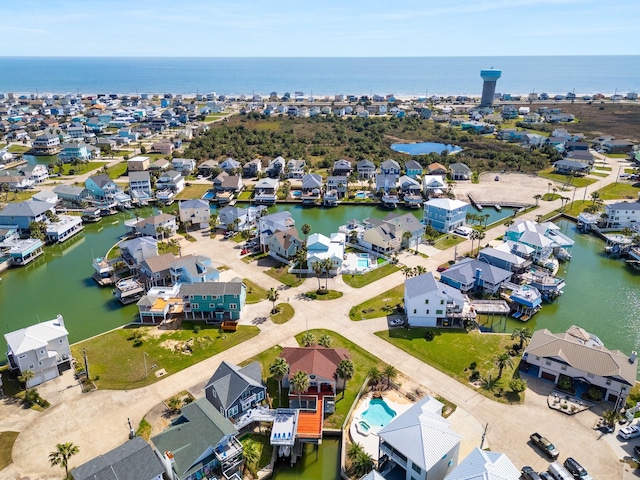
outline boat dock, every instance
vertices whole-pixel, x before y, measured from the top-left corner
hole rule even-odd
[[[470,194],[467,194],[470,203],[481,212],[484,206],[493,206],[497,211],[501,211],[503,207],[504,208],[511,208],[520,209],[528,207],[529,205],[524,203],[516,202],[503,201],[487,200],[478,200]]]
[[[479,314],[491,314],[508,315],[510,311],[510,308],[508,304],[505,300],[473,300],[471,303],[471,307]]]

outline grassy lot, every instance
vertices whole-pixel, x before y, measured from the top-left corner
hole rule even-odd
[[[268,252],[256,252],[251,254],[243,256],[241,259],[246,263],[250,263],[254,261],[257,261],[264,258],[268,257]]]
[[[274,267],[269,269],[265,271],[266,274],[273,278],[290,287],[296,287],[300,285],[306,279],[300,277],[296,274],[288,272],[288,265],[284,265],[278,268]]]
[[[178,200],[193,199],[201,199],[204,194],[210,189],[212,188],[211,184],[193,184],[189,186],[184,188],[181,192],[177,194],[175,198]]]
[[[337,428],[341,427],[350,408],[370,369],[375,366],[381,371],[386,365],[368,351],[362,349],[335,332],[323,329],[309,330],[317,339],[326,334],[333,338],[332,347],[337,348],[344,348],[349,350],[355,369],[354,377],[348,381],[343,397],[341,389],[336,398],[336,409],[335,413],[326,418],[324,424],[326,428]],[[267,379],[268,394],[273,400],[273,408],[278,407],[278,382],[269,375],[269,366],[275,357],[280,356],[281,347],[275,346],[242,363],[242,367],[254,361],[260,362],[262,366],[263,378]],[[281,407],[288,407],[287,391],[283,388]],[[299,344],[304,333],[300,333],[296,338]],[[342,382],[337,385],[341,386]]]
[[[252,190],[244,190],[237,196],[238,200],[249,200],[252,198],[253,192]]]
[[[286,323],[288,321],[293,317],[295,312],[293,307],[287,303],[280,303],[276,305],[277,313],[271,315],[271,319],[273,323],[280,324]]]
[[[152,431],[152,425],[147,421],[145,417],[143,417],[143,418],[140,422],[138,427],[136,431],[136,435],[141,437],[148,441],[151,435]]]
[[[593,203],[589,200],[577,200],[572,203],[567,205],[565,209],[565,213],[570,216],[576,217],[583,212],[586,207]]]
[[[73,355],[77,358],[82,358],[82,349],[86,350],[89,363],[89,373],[100,389],[129,389],[141,387],[156,382],[155,370],[163,369],[169,374],[175,373],[247,340],[257,335],[260,330],[255,326],[239,326],[237,332],[223,332],[215,326],[184,321],[181,330],[169,331],[161,331],[156,327],[131,326],[116,330],[76,344],[71,347]],[[145,361],[148,375],[145,378]],[[201,327],[197,333],[194,327]]]
[[[624,153],[610,154],[610,153],[605,155],[607,158],[616,159],[626,159],[628,154]]]
[[[116,150],[118,151],[113,151],[109,154],[112,156],[117,157],[123,157],[127,155],[131,155],[129,156],[133,157],[134,151],[130,150]]]
[[[348,285],[355,288],[360,288],[378,280],[399,270],[398,266],[391,264],[387,264],[387,265],[380,267],[360,275],[346,274],[342,276],[344,282]]]
[[[490,375],[495,379],[498,374],[498,368],[494,365],[495,357],[509,350],[516,341],[512,340],[510,335],[490,334],[483,334],[476,332],[467,333],[463,330],[450,330],[419,328],[404,329],[396,328],[375,333],[379,337],[464,384],[469,383],[469,378],[472,372],[470,368],[473,361],[477,364],[476,368],[482,378]],[[520,401],[523,395],[517,395],[510,391],[509,382],[517,372],[519,357],[512,357],[514,366],[505,368],[501,378],[497,381],[496,392],[501,388],[507,393],[499,396],[485,389],[478,388],[479,392],[492,399],[508,403]],[[430,330],[435,333],[435,338],[431,341],[425,340],[425,333]]]
[[[542,200],[545,201],[553,201],[558,199],[561,198],[561,195],[553,193],[546,193],[542,196]]]
[[[600,166],[596,165],[595,167],[598,171],[599,170],[610,172],[612,171],[612,167],[604,166]]]
[[[126,160],[121,162],[108,168],[109,173],[109,177],[112,179],[116,179],[120,177],[126,173],[128,168]]]
[[[552,167],[538,172],[538,176],[564,184],[562,185],[568,184],[568,186],[580,188],[585,187],[592,184],[596,182],[597,180],[591,178],[583,177],[574,177],[570,179],[565,175],[560,174],[552,173]]]
[[[9,146],[8,151],[11,153],[25,153],[29,151],[31,147],[28,147],[20,145],[13,144]]]
[[[5,192],[4,194],[0,194],[0,198],[1,198],[6,202],[11,201],[16,202],[20,202],[28,200],[34,195],[41,190],[23,190],[25,191],[9,192]]]
[[[631,184],[618,182],[617,184],[610,184],[597,191],[599,192],[601,200],[628,199],[637,199],[640,191],[640,183]]]
[[[352,321],[356,321],[382,317],[392,313],[395,307],[403,302],[404,290],[404,284],[401,284],[385,292],[358,305],[351,308],[349,316]]]
[[[0,432],[0,471],[12,463],[12,459],[11,454],[13,445],[20,432],[6,431],[4,432]]]
[[[600,177],[604,177],[602,178],[608,177],[609,174],[608,173],[593,171],[592,171],[588,174],[590,175]]]
[[[146,153],[142,155],[145,156],[149,158],[151,163],[156,162],[154,161],[161,159],[165,159],[168,155],[170,158],[170,155],[163,154],[159,153]]]
[[[448,235],[443,235],[439,237],[435,240],[434,247],[440,250],[446,250],[465,241],[466,238],[453,234],[446,234]]]
[[[247,294],[246,303],[251,304],[258,303],[266,299],[267,291],[253,282],[245,278],[243,281],[247,288]]]

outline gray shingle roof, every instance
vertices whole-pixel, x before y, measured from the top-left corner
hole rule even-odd
[[[465,284],[473,283],[476,275],[476,270],[481,270],[481,278],[490,282],[495,285],[508,279],[512,276],[512,272],[503,269],[478,260],[469,259],[465,259],[454,265],[440,274],[442,278],[450,278],[451,280]]]
[[[45,212],[52,209],[52,205],[47,203],[29,200],[24,202],[10,203],[0,212],[0,217],[32,217],[41,215]]]
[[[185,284],[181,285],[180,290],[181,295],[212,295],[216,296],[231,295],[240,295],[242,291],[243,285],[240,281],[234,281],[230,282],[200,282],[193,284]]]
[[[259,362],[254,362],[242,368],[224,361],[223,361],[205,386],[205,390],[211,389],[215,390],[217,396],[225,410],[230,407],[248,386],[258,387],[263,387],[262,380],[262,370]]]
[[[160,461],[151,448],[141,437],[135,437],[128,442],[105,454],[101,455],[71,471],[74,480],[150,480],[164,473],[164,469]]]

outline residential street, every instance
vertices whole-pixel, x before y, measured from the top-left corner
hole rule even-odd
[[[237,242],[211,239],[196,233],[197,242],[181,241],[182,254],[202,253],[227,266],[240,277],[250,279],[264,288],[274,287],[280,289],[280,300],[290,303],[295,309],[295,317],[285,324],[277,325],[268,320],[261,323],[254,320],[269,315],[270,303],[266,301],[246,306],[241,324],[257,324],[261,331],[257,337],[144,388],[130,391],[97,391],[82,395],[77,387],[64,387],[61,381],[50,382],[39,387],[42,396],[52,401],[52,407],[41,413],[27,410],[4,399],[0,405],[0,431],[17,430],[21,432],[13,449],[14,465],[0,472],[0,478],[13,479],[18,475],[34,478],[61,478],[62,469],[49,466],[48,455],[59,442],[72,442],[80,447],[80,453],[71,459],[71,465],[78,465],[123,443],[128,437],[128,418],[136,426],[145,415],[163,400],[180,391],[206,382],[222,360],[238,363],[276,345],[292,341],[292,336],[307,329],[322,328],[335,331],[397,369],[429,390],[455,403],[459,408],[450,420],[466,435],[460,453],[460,461],[474,446],[479,446],[484,426],[488,425],[485,446],[494,451],[505,452],[516,466],[530,465],[539,470],[546,469],[549,462],[528,444],[529,435],[536,430],[553,440],[563,458],[570,455],[582,462],[594,478],[604,480],[623,479],[620,450],[613,447],[620,442],[611,436],[603,437],[594,428],[599,412],[584,412],[572,417],[549,409],[545,402],[551,387],[548,383],[529,378],[525,404],[511,406],[495,402],[478,393],[470,386],[460,383],[375,336],[374,332],[387,328],[386,318],[352,323],[348,316],[349,308],[404,282],[404,274],[399,271],[361,289],[350,288],[338,277],[329,280],[329,288],[343,292],[343,298],[331,301],[310,300],[303,294],[317,288],[316,278],[309,278],[300,287],[288,288],[263,273],[264,267],[241,261]],[[433,272],[439,265],[453,258],[453,249],[435,252],[433,248],[422,245],[429,257],[404,253],[399,255],[399,263],[412,267],[421,265]],[[576,200],[614,181],[618,169],[616,163],[608,177],[589,187],[576,190]],[[540,207],[519,218],[534,219],[561,206],[560,199],[552,202],[540,202]],[[504,235],[505,226],[499,226],[487,231],[483,244]],[[460,257],[472,247],[468,239],[457,247],[457,252]]]

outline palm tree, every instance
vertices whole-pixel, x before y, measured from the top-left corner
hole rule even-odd
[[[382,372],[382,375],[386,378],[387,382],[387,389],[391,388],[390,387],[390,383],[396,379],[398,375],[398,372],[396,368],[392,365],[387,364],[384,368]]]
[[[311,266],[318,279],[318,290],[321,290],[320,277],[324,269],[323,264],[322,262],[318,261],[314,261]]]
[[[363,451],[352,460],[351,465],[351,470],[353,474],[356,478],[360,478],[368,473],[373,469],[374,465],[373,458],[369,454]]]
[[[402,237],[404,243],[405,240],[407,244],[407,248],[410,248],[410,240],[412,236],[410,231],[404,231]]]
[[[340,362],[337,368],[336,373],[336,377],[343,379],[343,385],[342,398],[344,398],[346,387],[347,381],[352,378],[355,373],[355,369],[353,364],[351,360],[345,359]]]
[[[18,377],[19,382],[25,384],[25,388],[26,388],[29,381],[34,378],[35,374],[32,370],[24,370]]]
[[[487,222],[490,216],[489,214],[483,214],[482,217],[484,222],[484,226],[486,230],[487,224]]]
[[[492,392],[497,388],[498,380],[499,379],[491,376],[493,375],[489,374],[487,375],[489,376],[481,378],[481,384],[483,389]]]
[[[631,237],[633,235],[633,231],[632,229],[627,227],[628,228],[624,228],[621,233],[625,236],[627,237]]]
[[[69,458],[79,452],[79,448],[70,442],[66,442],[68,443],[56,444],[56,451],[49,453],[49,458],[51,466],[55,466],[60,465],[65,469],[65,476],[68,477],[69,476],[68,467],[68,462]]]
[[[486,234],[483,232],[478,232],[478,238],[477,236],[478,242],[477,249],[479,254],[480,242],[480,241],[486,237]]]
[[[347,458],[349,461],[353,461],[361,452],[364,452],[364,448],[360,443],[356,442],[355,442],[348,445],[346,453]]]
[[[369,378],[369,384],[371,385],[372,389],[378,384],[382,377],[382,373],[379,371],[377,367],[373,366],[368,370],[367,374]]]
[[[181,256],[181,248],[179,243],[177,239],[173,238],[169,240],[168,245],[172,252],[173,253],[177,248],[179,256]]]
[[[543,197],[541,196],[543,195],[537,194],[533,197],[536,201],[536,208],[539,204],[539,200]]]
[[[328,335],[327,334],[323,334],[320,338],[318,342],[318,344],[322,346],[327,348],[331,348],[333,342],[332,338]]]
[[[474,244],[475,240],[479,240],[481,231],[480,233],[478,230],[472,229],[471,233],[469,235],[469,239],[470,237],[472,243],[471,254],[473,257],[474,248]]]
[[[612,410],[607,410],[601,413],[602,418],[607,425],[611,426],[615,425],[616,422],[621,419],[622,416],[619,411],[618,411],[614,409],[610,409]]]
[[[302,233],[305,235],[305,245],[307,242],[308,234],[309,234],[312,228],[310,224],[306,223],[302,225],[301,229]]]
[[[290,383],[290,387],[292,391],[298,394],[298,401],[300,405],[300,400],[301,394],[307,390],[310,385],[310,381],[307,373],[303,371],[298,371],[292,378]]]
[[[593,205],[594,204],[600,199],[600,195],[598,191],[595,191],[591,193],[590,196],[592,200]]]
[[[303,335],[301,340],[304,347],[309,347],[315,344],[316,343],[316,339],[314,334],[309,332],[305,332]]]
[[[257,442],[249,439],[244,441],[242,445],[242,456],[244,460],[244,467],[245,471],[249,470],[250,466],[255,466],[260,458],[260,453]]]
[[[524,327],[522,328],[518,328],[514,330],[511,336],[512,340],[517,338],[519,341],[519,350],[522,350],[524,343],[529,341],[532,335],[530,327]]]
[[[322,262],[323,269],[325,273],[325,290],[328,290],[328,279],[331,272],[331,271],[334,267],[333,261],[329,258],[325,258]]]
[[[427,272],[427,268],[421,265],[419,265],[414,268],[415,275],[418,276],[423,274]]]
[[[278,405],[281,406],[281,394],[282,380],[289,370],[289,366],[285,359],[281,357],[276,357],[269,367],[269,374],[273,377],[278,381]]]
[[[513,368],[514,364],[512,359],[506,352],[497,356],[494,361],[499,370],[497,378],[501,378],[503,371],[505,367]]]
[[[295,255],[295,260],[297,264],[298,268],[298,277],[301,278],[301,270],[302,270],[307,258],[307,251],[303,248],[299,248],[301,249],[298,249]]]
[[[410,267],[406,266],[402,268],[402,272],[405,274],[405,278],[410,278],[408,277],[413,276],[413,269]]]
[[[268,291],[266,296],[268,300],[272,302],[272,306],[271,313],[272,314],[276,313],[275,304],[279,297],[279,293],[276,289],[272,287]]]

